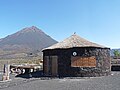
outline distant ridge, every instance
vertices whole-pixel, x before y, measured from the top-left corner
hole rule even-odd
[[[52,45],[56,43],[57,43],[57,41],[53,39],[48,35],[46,34],[40,29],[35,26],[31,26],[33,27],[28,27],[24,28],[21,30],[11,35],[8,35],[7,37],[0,39],[0,52],[4,52],[4,56],[3,53],[0,53],[0,58],[6,58],[7,55],[8,57],[12,54],[12,57],[16,57],[13,54],[20,53],[24,54],[29,53],[40,52],[42,49]]]

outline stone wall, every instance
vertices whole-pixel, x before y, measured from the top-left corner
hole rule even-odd
[[[98,76],[109,75],[111,70],[110,59],[110,49],[108,48],[104,49],[102,48],[98,48],[88,47],[86,48],[78,48],[64,49],[52,50],[48,50],[44,51],[44,56],[58,56],[58,75],[62,77],[63,76],[74,76],[89,77],[94,77]],[[96,57],[96,67],[71,67],[71,57],[73,54],[73,52],[77,52],[77,56],[83,57],[87,57],[94,56]]]

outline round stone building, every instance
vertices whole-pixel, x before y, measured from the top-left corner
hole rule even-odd
[[[75,34],[73,34],[73,35],[63,41],[53,45],[47,48],[43,49],[43,72],[45,76],[52,76],[67,77],[72,76],[89,77],[93,77],[100,76],[109,75],[111,70],[110,55],[110,48],[105,47],[101,45],[94,43],[82,38]]]

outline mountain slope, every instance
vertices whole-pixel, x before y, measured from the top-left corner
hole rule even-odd
[[[57,41],[53,39],[49,36],[44,33],[43,31],[38,28],[34,26],[30,27],[28,27],[21,30],[15,33],[4,38],[0,40],[0,50],[4,52],[5,54],[4,53],[4,57],[6,53],[5,52],[6,51],[10,53],[7,53],[9,55],[15,53],[15,54],[18,53],[26,53],[40,51],[44,48],[45,48],[56,43],[57,43]]]

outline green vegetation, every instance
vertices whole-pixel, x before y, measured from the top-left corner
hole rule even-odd
[[[114,52],[113,52],[115,57],[119,57],[120,56],[120,52],[118,50],[114,50]]]

